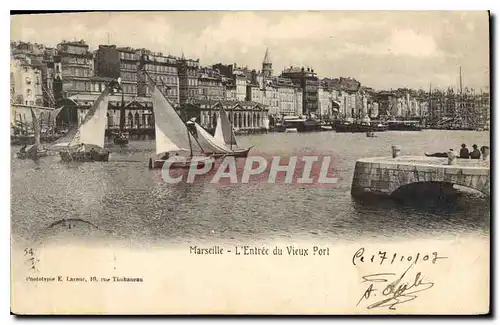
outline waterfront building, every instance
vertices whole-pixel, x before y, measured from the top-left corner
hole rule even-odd
[[[250,101],[235,101],[223,100],[215,102],[204,99],[191,103],[187,103],[185,107],[189,118],[196,118],[204,128],[212,132],[215,130],[220,106],[224,108],[235,130],[255,131],[267,128],[268,124],[268,110],[263,104]]]
[[[229,78],[225,76],[222,76],[223,96],[224,100],[237,100],[237,90],[235,82],[232,78]]]
[[[302,114],[302,91],[299,86],[294,85],[291,79],[279,77],[274,77],[272,85],[277,89],[278,95],[278,102],[279,104],[278,109],[275,113],[270,111],[270,114],[276,114],[282,116],[296,116]]]
[[[338,117],[342,119],[343,118],[354,118],[356,115],[355,111],[356,105],[356,92],[354,91],[344,90],[340,89],[336,91],[336,101],[339,106],[339,112]]]
[[[65,97],[69,97],[76,94],[85,93],[89,91],[91,86],[90,82],[90,78],[93,74],[92,67],[93,55],[89,50],[89,46],[82,40],[78,41],[63,41],[57,45],[58,56],[54,56],[54,74],[55,78],[54,83],[54,95],[57,101],[59,101]]]
[[[53,87],[54,74],[54,57],[57,53],[55,48],[46,47],[42,44],[21,42],[11,42],[11,55],[14,59],[18,59],[25,62],[29,62],[29,64],[32,68],[41,72],[42,77],[41,84],[43,95],[43,102],[40,106],[54,107],[55,103]]]
[[[198,79],[197,72],[199,68],[199,59],[195,60],[190,59],[186,59],[183,53],[181,58],[177,60],[177,66],[179,85],[179,102],[181,106],[185,105],[187,103],[193,103],[196,99],[198,95]]]
[[[42,77],[42,72],[31,64],[31,59],[28,55],[27,57],[15,59],[11,57],[10,68],[10,85],[11,103],[16,104],[34,106],[43,106]]]
[[[336,93],[332,87],[324,79],[319,82],[318,95],[319,108],[319,112],[320,117],[325,118],[333,116],[333,107],[334,97],[336,100]]]
[[[222,77],[219,70],[209,67],[206,67],[198,69],[197,74],[197,83],[198,91],[195,96],[195,99],[206,99],[210,101],[219,101],[224,99],[224,87]]]
[[[319,83],[317,75],[314,71],[314,69],[309,68],[305,69],[304,67],[299,68],[291,66],[291,67],[286,69],[281,73],[281,77],[287,78],[292,80],[293,84],[301,88],[303,93],[302,100],[303,98],[303,104],[302,106],[303,110],[302,114],[307,115],[314,114],[318,114],[318,106],[319,102],[318,97],[318,91]]]
[[[121,78],[121,86],[124,94],[128,95],[137,96],[138,91],[137,87],[138,81],[137,77],[138,57],[135,50],[129,47],[118,47],[114,45],[99,45],[98,49],[95,53],[94,67],[96,76],[105,77],[116,79]],[[90,90],[95,92],[95,89]]]
[[[136,56],[139,62],[137,73],[136,71],[138,89],[137,96],[150,97],[149,87],[147,87],[146,80],[147,76],[141,71],[144,69],[154,81],[158,87],[174,106],[179,108],[181,92],[180,85],[180,74],[178,74],[178,59],[174,56],[157,53],[144,49],[136,50]]]
[[[238,67],[236,63],[228,65],[226,65],[219,63],[212,66],[212,68],[217,69],[223,77],[234,81],[226,83],[226,87],[231,90],[227,93],[231,96],[235,96],[234,98],[226,97],[226,99],[235,99],[238,101],[245,101],[247,96],[247,80],[251,80],[251,71],[249,71],[247,67]]]

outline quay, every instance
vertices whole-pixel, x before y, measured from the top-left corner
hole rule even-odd
[[[399,156],[395,157],[378,157],[357,159],[351,189],[352,196],[360,196],[366,194],[376,194],[390,196],[411,185],[438,185],[442,188],[451,187],[458,185],[470,188],[478,191],[490,197],[490,166],[488,160],[477,159],[457,159],[455,164],[448,164],[448,158],[441,158],[421,156]]]

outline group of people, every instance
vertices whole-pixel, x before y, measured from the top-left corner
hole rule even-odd
[[[452,149],[447,152],[439,152],[430,154],[426,153],[425,155],[429,157],[442,157],[466,159],[478,159],[489,160],[490,150],[489,146],[482,146],[479,150],[477,145],[473,144],[471,152],[467,147],[466,144],[462,144],[460,150],[458,154]]]
[[[470,152],[466,145],[467,144],[462,144],[459,153],[458,158],[463,159],[479,159],[483,156],[483,159],[487,159],[489,156],[489,147],[487,146],[482,146],[479,150],[477,145],[473,143],[472,149],[474,149]],[[452,150],[451,148],[450,151]]]

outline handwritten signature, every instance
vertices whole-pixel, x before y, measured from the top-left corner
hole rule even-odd
[[[427,280],[424,283],[424,278],[421,272],[416,273],[414,277],[408,277],[407,274],[414,264],[411,264],[402,275],[394,281],[390,282],[393,278],[397,276],[395,273],[380,273],[363,276],[363,283],[366,282],[371,283],[358,301],[357,306],[364,300],[367,300],[373,297],[378,297],[383,296],[382,300],[380,300],[367,306],[368,309],[387,307],[391,310],[396,310],[395,306],[407,303],[417,298],[415,294],[429,289],[433,287],[434,283]],[[405,280],[405,276],[411,281]],[[377,288],[380,284],[381,287]]]

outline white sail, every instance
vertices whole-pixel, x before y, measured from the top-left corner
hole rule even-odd
[[[217,118],[217,122],[215,131],[214,135],[214,139],[215,138],[224,143],[225,143],[224,138],[223,132],[222,129],[221,114],[219,114],[219,115]]]
[[[186,126],[173,107],[160,91],[155,85],[152,85],[152,98],[155,122],[156,149],[156,153],[159,154],[172,151],[190,151],[190,141],[193,148],[198,147],[196,141],[194,141]]]
[[[226,112],[222,106],[220,106],[219,111],[219,115],[215,132],[214,137],[229,146],[237,146],[236,138],[233,129]]]
[[[233,151],[228,147],[227,147],[225,143],[211,135],[206,131],[198,123],[194,122],[198,137],[198,142],[205,152],[214,153],[230,153]]]
[[[87,113],[83,121],[75,135],[70,142],[68,146],[76,146],[82,144],[94,146],[104,149],[105,129],[107,117],[106,114],[108,109],[109,95],[111,91],[111,87],[107,87],[96,100],[91,108]]]

